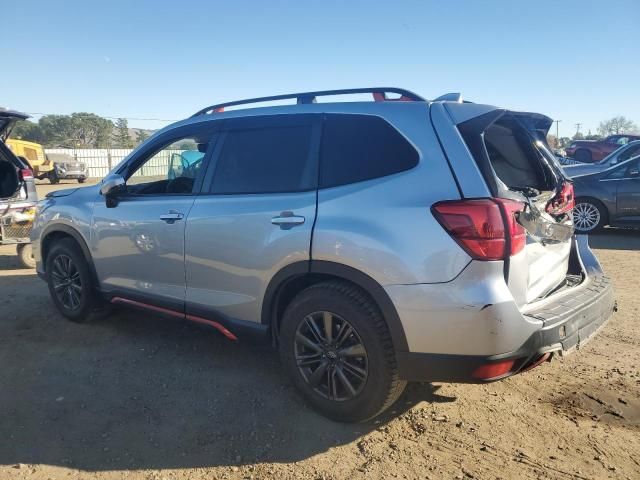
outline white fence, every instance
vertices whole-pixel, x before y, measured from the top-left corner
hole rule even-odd
[[[89,177],[96,177],[100,178],[104,176],[125,157],[133,150],[131,149],[52,149],[46,148],[45,153],[53,153],[66,154],[87,165],[89,172]]]
[[[45,153],[55,153],[68,155],[72,157],[77,161],[85,163],[88,168],[89,173],[89,177],[93,177],[102,178],[125,157],[133,150],[131,149],[45,149]],[[146,162],[143,166],[134,176],[151,177],[162,176],[166,176],[172,155],[184,152],[183,150],[164,149],[157,153],[153,158]],[[180,165],[179,160],[176,166]]]

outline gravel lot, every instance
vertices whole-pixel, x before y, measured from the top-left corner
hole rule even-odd
[[[55,312],[46,288],[32,270],[19,269],[12,246],[0,248],[0,478],[42,479],[93,478],[105,479],[268,478],[479,478],[640,479],[640,343],[638,279],[640,272],[640,232],[610,230],[590,240],[616,287],[619,310],[607,327],[581,351],[522,375],[490,385],[412,385],[386,416],[365,425],[341,425],[324,419],[306,407],[281,372],[276,354],[266,347],[229,342],[220,335],[181,322],[123,310],[99,322],[82,326],[65,321]],[[68,181],[54,188],[78,186]],[[39,185],[40,195],[53,187]]]

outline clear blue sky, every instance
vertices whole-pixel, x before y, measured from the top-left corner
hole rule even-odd
[[[208,104],[247,97],[309,90],[369,86],[402,86],[429,98],[451,91],[461,91],[466,99],[523,110],[538,111],[560,120],[560,135],[573,135],[577,121],[594,131],[600,120],[622,114],[640,124],[640,0],[596,2],[582,1],[417,1],[413,2],[265,1],[55,1],[2,1],[3,37],[0,104],[25,111],[67,114],[79,110],[106,116],[171,119],[181,119]],[[130,120],[130,126],[153,128],[164,126],[163,122]]]

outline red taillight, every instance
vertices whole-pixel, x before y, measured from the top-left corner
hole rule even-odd
[[[524,247],[526,239],[525,230],[516,220],[516,213],[523,210],[524,204],[511,199],[483,199],[461,200],[440,202],[432,207],[433,213],[447,231],[472,258],[479,260],[502,260],[521,251]]]
[[[550,200],[546,207],[547,214],[558,215],[571,211],[575,204],[574,188],[572,183],[564,182],[560,191],[554,198]]]
[[[33,171],[29,169],[20,169],[20,178],[23,180],[33,179],[34,178],[33,173]]]

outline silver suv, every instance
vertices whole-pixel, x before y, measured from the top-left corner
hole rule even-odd
[[[47,283],[54,303],[62,314],[73,321],[86,321],[110,304],[131,306],[211,326],[233,341],[251,335],[276,344],[292,381],[311,405],[333,419],[359,422],[379,414],[399,397],[407,381],[488,382],[520,373],[583,344],[610,316],[615,307],[612,288],[583,237],[574,237],[572,220],[573,190],[547,146],[545,136],[552,121],[547,117],[465,102],[455,93],[431,101],[397,88],[371,88],[284,95],[214,105],[160,131],[135,150],[97,186],[54,192],[41,202],[33,234],[37,271]],[[316,103],[317,97],[372,93],[374,101]],[[294,105],[224,110],[229,107],[286,99],[296,100]]]

